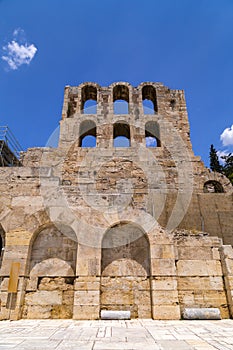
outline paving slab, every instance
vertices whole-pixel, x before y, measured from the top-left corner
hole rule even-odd
[[[233,350],[233,320],[223,320],[213,321],[209,320],[191,321],[186,320],[178,321],[156,321],[148,319],[138,319],[134,320],[85,321],[67,320],[30,320],[8,321],[0,321],[0,350],[14,349],[21,350],[41,350],[46,349],[55,350],[116,350],[120,349],[127,350],[167,350]]]

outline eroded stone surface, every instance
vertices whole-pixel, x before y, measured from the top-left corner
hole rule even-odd
[[[22,154],[22,167],[0,168],[0,234],[3,250],[0,259],[1,306],[0,319],[39,318],[67,318],[96,320],[100,318],[101,310],[130,311],[132,318],[179,319],[185,308],[219,308],[222,318],[233,317],[233,237],[232,233],[233,215],[232,186],[227,178],[204,167],[199,157],[194,156],[189,136],[189,127],[184,92],[180,90],[172,90],[160,83],[143,83],[136,87],[122,81],[105,88],[93,83],[84,83],[77,87],[66,87],[65,92],[58,148],[32,148]],[[12,297],[8,290],[12,262],[20,262],[17,292]],[[128,101],[128,114],[114,114],[114,101],[121,99]],[[87,99],[98,100],[97,114],[82,113]],[[114,139],[120,136],[128,138],[129,148],[114,147]],[[82,147],[85,136],[96,136],[96,148]],[[154,107],[150,114],[143,113],[143,99],[151,100]],[[150,147],[152,140],[158,147]]]

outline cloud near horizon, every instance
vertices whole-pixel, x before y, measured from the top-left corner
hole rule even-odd
[[[20,28],[18,28],[14,30],[13,35],[13,40],[6,45],[2,47],[3,51],[4,51],[4,55],[1,56],[2,60],[7,62],[8,65],[11,70],[17,70],[21,65],[25,64],[29,65],[32,60],[34,57],[38,49],[37,48],[34,44],[28,44],[25,38],[24,37],[24,31]]]
[[[226,156],[233,152],[233,124],[232,126],[225,129],[220,136],[220,141],[221,141],[223,146],[227,148],[223,149],[221,149],[217,151],[217,153],[220,163],[224,164],[226,162],[221,158],[224,156]]]
[[[223,146],[226,146],[233,145],[233,125],[230,127],[225,129],[220,136],[220,140],[222,141]]]

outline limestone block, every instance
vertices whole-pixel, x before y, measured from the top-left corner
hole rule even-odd
[[[5,277],[7,278],[3,278],[3,280],[1,282],[0,288],[1,292],[6,291],[8,290],[9,280],[9,278]]]
[[[225,264],[223,264],[223,268],[224,274],[226,274],[228,276],[233,276],[233,259],[230,259],[226,258],[225,260]]]
[[[199,260],[211,260],[212,258],[212,251],[211,247],[200,247],[196,248],[195,243],[192,247],[188,246],[179,246],[177,247],[178,251],[178,259],[181,260],[197,260],[197,255]],[[197,254],[197,248],[198,250],[198,255]]]
[[[80,320],[94,320],[99,319],[99,312],[100,310],[99,305],[74,305],[73,312],[73,319]]]
[[[177,290],[177,278],[175,277],[154,277],[151,283],[152,290]]]
[[[82,277],[82,276],[78,278],[77,278],[75,282],[74,289],[77,290],[94,290],[98,291],[100,288],[100,277],[95,277],[91,276],[87,277]]]
[[[6,320],[9,319],[9,309],[4,308],[6,307],[1,307],[0,318],[1,322],[2,320]]]
[[[220,310],[217,308],[184,308],[182,315],[184,319],[193,320],[220,320],[221,318]]]
[[[161,305],[161,307],[165,304],[171,304],[169,305],[177,304],[178,300],[178,295],[177,291],[174,291],[170,290],[168,291],[152,291],[152,305]]]
[[[152,317],[152,313],[151,304],[147,305],[142,304],[138,304],[137,307],[137,311],[138,313],[137,317],[140,318],[146,319],[147,318],[151,319]]]
[[[6,245],[9,246],[13,246],[15,247],[16,245],[23,246],[28,246],[32,237],[33,233],[31,232],[29,232],[23,229],[15,229],[17,230],[7,232],[6,237]]]
[[[104,305],[113,304],[120,305],[124,304],[129,305],[134,303],[134,296],[132,292],[125,291],[119,290],[116,289],[116,290],[104,292],[101,293],[101,303]]]
[[[181,318],[180,309],[178,305],[167,305],[159,306],[155,305],[157,306],[152,306],[152,311],[153,319],[158,320],[178,320]]]
[[[211,290],[203,292],[203,299],[205,303],[208,303],[213,305],[217,307],[223,304],[227,304],[226,295],[225,291],[216,291]]]
[[[179,303],[180,301],[181,305],[190,306],[194,306],[195,303],[194,298],[194,291],[179,291]]]
[[[175,260],[171,259],[151,259],[151,268],[152,276],[174,276],[176,275],[176,271]]]
[[[5,248],[4,255],[4,259],[10,260],[21,259],[21,260],[27,258],[28,250],[28,246],[22,245],[16,245],[16,241],[18,243],[16,240],[14,245],[7,245]]]
[[[225,245],[223,246],[222,246],[221,250],[227,258],[233,259],[233,249],[231,245]]]
[[[72,305],[73,308],[74,296],[74,291],[72,290],[66,290],[68,291],[63,291],[62,298],[62,305]]]
[[[26,291],[30,292],[28,291],[36,291],[37,289],[38,281],[38,277],[32,277],[28,279],[27,278]]]
[[[175,252],[174,245],[168,244],[161,244],[157,245],[152,245],[151,248],[151,258],[152,258],[159,259],[157,258],[166,259],[175,259]]]
[[[177,263],[177,272],[178,276],[222,276],[222,270],[220,262],[216,260],[205,260],[207,261],[199,260],[179,260]]]
[[[7,305],[8,297],[9,299],[9,294],[10,293],[1,291],[0,296],[0,309],[1,311],[1,307],[5,307]]]
[[[22,318],[35,319],[47,319],[51,318],[51,313],[52,305],[28,305],[24,307]]]
[[[225,280],[226,288],[229,290],[233,290],[233,276],[227,276],[227,279],[225,276]]]
[[[34,206],[39,208],[43,208],[43,198],[40,196],[28,196],[24,195],[22,196],[17,196],[12,199],[12,207],[21,207]]]
[[[230,313],[231,307],[230,307],[226,304],[221,305],[219,306],[221,317],[222,319],[226,319],[232,317],[232,314]]]
[[[68,319],[72,318],[73,314],[73,303],[72,305],[68,304],[70,305],[53,305],[51,312],[51,318],[54,319]]]
[[[177,278],[178,284],[178,289],[181,290],[222,290],[224,289],[222,277],[218,276],[212,276],[208,277],[179,277]]]
[[[220,260],[220,255],[219,248],[212,248],[212,258],[215,260]]]
[[[10,271],[12,262],[19,262],[20,264],[19,276],[20,274],[21,276],[25,274],[26,267],[27,267],[26,263],[27,263],[26,257],[21,259],[19,258],[12,259],[8,259],[4,253],[4,255],[3,260],[1,268],[1,276],[8,276],[10,275]]]
[[[60,291],[54,290],[56,291],[47,291],[41,290],[43,291],[31,292],[26,294],[25,299],[25,304],[28,305],[38,305],[42,306],[47,305],[55,305],[62,304],[62,292]]]
[[[143,290],[145,291],[140,290],[136,291],[138,290],[133,291],[134,298],[134,302],[138,305],[150,305],[151,303],[151,294],[149,289],[147,290]]]
[[[88,262],[88,275],[91,276],[100,276],[101,272],[101,260],[96,258],[92,258],[94,259],[89,259]]]
[[[77,266],[77,275],[82,276],[89,276],[89,260],[87,259],[81,259],[83,260],[79,260]]]
[[[80,290],[82,291],[75,291],[74,294],[74,305],[99,305],[99,291],[86,291]]]

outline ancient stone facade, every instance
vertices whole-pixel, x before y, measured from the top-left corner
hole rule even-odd
[[[206,168],[199,157],[194,156],[190,140],[189,127],[184,92],[180,90],[172,90],[159,83],[143,83],[136,87],[121,81],[104,88],[94,83],[84,83],[76,87],[66,86],[58,147],[33,148],[21,154],[21,167],[0,167],[0,233],[2,246],[0,280],[1,319],[44,318],[99,319],[101,310],[129,310],[132,318],[181,319],[184,308],[219,308],[223,318],[233,317],[233,188],[227,178]],[[90,99],[96,101],[97,106],[89,106]]]

